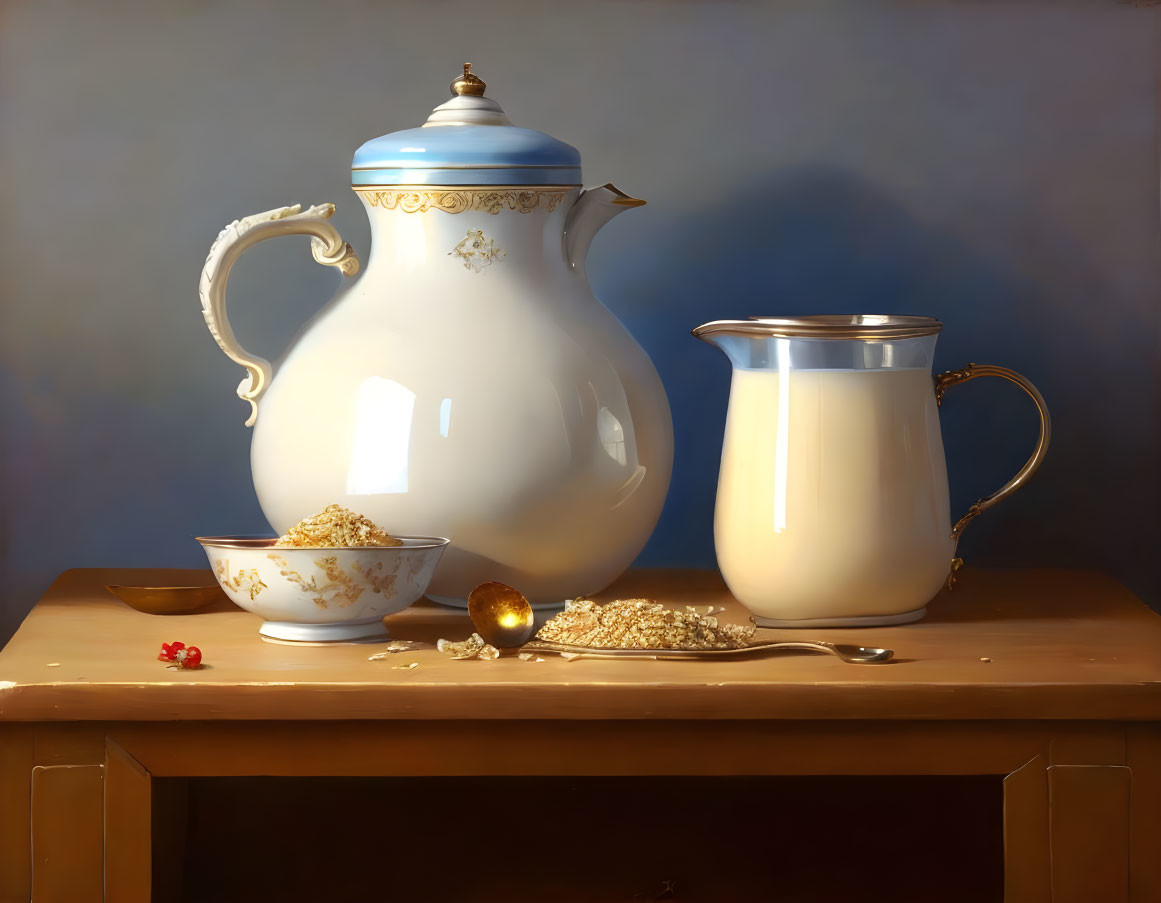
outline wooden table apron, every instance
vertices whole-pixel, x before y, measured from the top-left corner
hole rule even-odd
[[[153,817],[181,805],[181,782],[154,779],[214,776],[699,775],[1003,775],[1006,901],[1161,901],[1161,621],[1110,580],[1093,574],[1049,572],[967,572],[962,588],[933,605],[931,620],[907,627],[836,633],[834,639],[893,646],[907,662],[881,668],[849,666],[824,657],[791,657],[688,670],[701,663],[583,662],[452,662],[430,651],[400,657],[422,663],[411,671],[366,661],[368,647],[320,650],[317,673],[298,667],[276,682],[268,669],[311,657],[308,650],[269,646],[254,639],[254,618],[226,607],[206,615],[159,619],[132,612],[102,596],[101,583],[180,577],[173,573],[74,571],[62,576],[0,656],[0,901],[148,901],[154,862],[175,856],[173,848],[153,849]],[[650,595],[672,604],[729,600],[715,575],[698,572],[632,572],[609,595]],[[155,635],[179,640],[188,632],[216,666],[188,680],[149,660]],[[395,634],[430,641],[432,632],[463,632],[462,615],[422,606],[388,622]],[[293,713],[296,690],[305,715]],[[79,682],[70,663],[88,672]],[[256,706],[271,702],[264,719]]]

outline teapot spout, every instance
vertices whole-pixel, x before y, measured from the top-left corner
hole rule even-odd
[[[644,205],[646,201],[628,196],[609,183],[601,187],[583,191],[569,212],[565,222],[564,238],[565,252],[570,268],[583,270],[588,251],[594,236],[609,220],[626,210]]]

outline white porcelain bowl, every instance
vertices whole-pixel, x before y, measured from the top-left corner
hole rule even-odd
[[[298,641],[345,641],[388,635],[381,618],[408,607],[423,595],[449,540],[444,538],[417,536],[399,537],[404,544],[392,547],[321,548],[275,548],[275,539],[236,536],[198,537],[221,587],[236,605],[265,619],[259,634],[276,639]]]

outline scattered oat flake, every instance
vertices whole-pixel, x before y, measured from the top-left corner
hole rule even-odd
[[[46,667],[59,667],[61,666],[59,662],[51,662],[53,663],[48,663],[47,662]]]
[[[473,633],[469,639],[457,642],[441,638],[437,643],[437,650],[450,656],[454,659],[475,659],[494,660],[499,657],[499,650],[495,647],[486,643],[478,633]]]
[[[993,660],[989,657],[982,657],[978,660],[985,663],[989,663]]]
[[[519,660],[528,661],[543,662],[545,659],[536,655],[535,653],[527,652],[523,652],[518,655]]]
[[[402,541],[388,534],[369,519],[337,504],[332,504],[318,514],[304,519],[292,527],[273,544],[278,548],[337,548],[399,546]]]
[[[419,662],[412,662],[406,665],[397,666],[393,666],[392,670],[410,670],[419,667]]]
[[[369,661],[383,660],[395,654],[405,651],[411,650],[415,644],[410,641],[394,641],[386,646],[384,650],[368,657]]]

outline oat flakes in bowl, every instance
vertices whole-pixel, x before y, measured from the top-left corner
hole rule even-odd
[[[234,536],[198,537],[220,586],[235,604],[264,618],[259,634],[278,640],[318,642],[344,641],[387,636],[382,617],[404,609],[423,595],[450,540],[443,537],[391,536],[370,521],[336,505],[297,525],[281,538]]]
[[[337,504],[331,504],[320,513],[301,520],[275,541],[275,548],[337,548],[360,547],[392,547],[402,545],[401,540],[384,531],[368,518]]]

